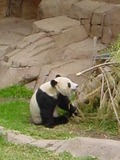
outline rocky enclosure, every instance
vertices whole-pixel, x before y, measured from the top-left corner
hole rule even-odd
[[[111,41],[115,39],[120,31],[120,23],[118,15],[120,14],[120,5],[113,4],[109,4],[104,2],[97,2],[89,0],[65,0],[67,1],[59,0],[44,0],[39,4],[37,15],[38,19],[30,20],[24,20],[20,18],[10,17],[4,18],[0,20],[0,38],[1,36],[0,45],[0,88],[8,86],[13,84],[20,83],[24,84],[28,87],[34,89],[42,83],[54,78],[56,74],[60,74],[68,77],[80,84],[81,80],[81,77],[76,77],[76,73],[85,69],[93,65],[93,58],[94,54],[105,48]],[[93,40],[95,36],[99,39],[94,49]],[[4,15],[3,14],[2,9],[0,15]],[[36,5],[38,2],[36,0]]]

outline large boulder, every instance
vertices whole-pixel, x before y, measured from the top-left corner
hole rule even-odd
[[[34,81],[37,80],[38,74],[39,76],[40,67],[39,65],[31,67],[23,67],[15,68],[10,66],[9,63],[0,62],[0,88],[5,88],[3,87],[9,86],[11,85],[20,83],[21,84],[26,84]],[[34,87],[33,85],[32,87]]]
[[[77,2],[71,5],[71,7],[69,15],[70,17],[75,19],[80,20],[81,24],[84,26],[89,36],[92,38],[96,36],[100,39],[101,39],[101,42],[105,44],[109,44],[114,40],[115,40],[120,32],[120,21],[118,17],[118,16],[120,13],[120,5],[118,4],[110,4],[103,2],[88,0],[82,0],[84,1]]]
[[[82,1],[74,3],[71,7],[69,14],[70,17],[80,20],[83,19],[91,19],[92,15],[92,14],[94,11],[96,9],[104,5],[105,3],[94,2],[91,0],[82,0]]]
[[[102,38],[102,43],[108,44],[112,42],[113,40],[117,38],[117,37],[120,32],[120,21],[118,17],[119,14],[120,16],[120,6],[118,5],[111,4],[107,4],[95,10],[93,14],[92,22],[91,33],[91,37],[95,36],[96,35],[101,38]],[[97,33],[97,34],[94,33],[98,32]]]
[[[69,11],[72,4],[80,0],[44,0],[39,4],[38,11],[38,19],[41,19],[46,18],[59,16],[63,15],[67,15]]]
[[[89,38],[87,39],[86,39],[80,42],[76,43],[74,43],[68,46],[62,56],[63,59],[66,60],[73,60],[73,59],[75,60],[82,59],[80,60],[84,59],[88,59],[88,61],[91,59],[93,59],[95,55],[94,54],[106,48],[107,47],[99,42],[97,43],[95,48],[93,48],[93,39]]]
[[[35,33],[38,32],[43,31],[49,33],[49,35],[54,35],[59,34],[65,30],[66,30],[77,25],[80,25],[80,22],[76,20],[69,18],[66,16],[60,16],[52,18],[47,18],[42,20],[36,21],[33,23],[33,29]]]
[[[80,23],[78,20],[76,20],[69,18],[66,16],[58,16],[60,17],[49,18],[34,22],[33,28],[35,33],[38,32],[42,31],[46,32],[47,35],[52,37],[55,42],[56,42],[56,46],[60,48],[68,45],[72,43],[84,40],[86,37],[87,39],[87,33],[84,28]]]

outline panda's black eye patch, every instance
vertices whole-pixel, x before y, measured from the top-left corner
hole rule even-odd
[[[71,88],[71,84],[69,83],[68,82],[68,87]]]

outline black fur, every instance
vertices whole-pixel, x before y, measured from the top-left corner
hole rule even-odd
[[[55,87],[56,84],[57,86],[57,82],[55,80],[51,80],[51,86],[54,87]]]
[[[60,94],[58,96],[57,104],[59,108],[60,106],[60,108],[69,112],[69,116],[73,116],[71,115],[74,114],[76,111],[76,107],[73,106],[70,102],[70,101],[67,96],[62,96],[64,95]]]
[[[57,77],[61,77],[61,75],[57,74],[56,77],[57,79]]]
[[[69,116],[71,116],[74,112],[75,114],[76,108],[77,107],[72,106],[72,105],[69,100],[67,96],[63,96],[62,94],[59,94],[57,99],[56,99],[39,89],[38,90],[36,94],[36,99],[39,106],[42,120],[42,125],[46,126],[47,127],[53,127],[60,124],[64,124],[68,122],[68,117],[64,115],[57,117],[53,117],[53,115],[56,105],[64,110],[68,111],[69,112]]]

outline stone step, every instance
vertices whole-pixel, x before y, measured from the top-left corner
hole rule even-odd
[[[19,42],[26,36],[31,34],[32,32],[32,26],[33,20],[31,20],[27,21],[20,18],[10,17],[8,18],[4,18],[0,20],[0,37],[1,37],[0,41],[0,45],[8,45],[13,48],[14,47],[16,47],[18,43]]]
[[[7,57],[10,57],[10,61],[12,61],[16,59],[18,59],[18,60],[22,58],[28,58],[34,55],[32,55],[33,53],[32,52],[37,49],[38,50],[42,51],[40,50],[42,50],[41,47],[45,46],[51,43],[52,41],[52,39],[48,37],[43,37],[42,39],[38,40],[33,43],[31,43],[28,47],[21,49],[22,50],[16,49],[20,52],[17,53],[14,51],[11,53],[8,54],[11,55]],[[46,48],[47,50],[47,47]]]
[[[81,41],[87,38],[88,37],[87,33],[82,25],[78,25],[73,27],[72,27],[66,30],[60,34],[56,36],[53,37],[53,38],[55,42],[57,47],[60,48],[65,47],[73,43]]]
[[[8,62],[10,58],[17,54],[22,50],[20,49],[16,49],[4,55],[4,61],[7,62]]]
[[[80,25],[80,22],[76,20],[69,18],[66,16],[57,16],[59,17],[49,18],[37,21],[33,23],[33,31],[36,32],[44,31],[45,32],[50,34],[48,35],[54,35],[62,33],[63,31],[69,28],[73,27],[77,25]]]
[[[57,16],[59,17],[49,18],[45,19],[34,22],[33,28],[34,32],[38,32],[42,31],[46,32],[47,35],[52,37],[55,42],[57,47],[60,48],[64,47],[72,43],[84,40],[86,37],[87,39],[87,33],[84,28],[81,24],[80,21],[69,18],[66,16]]]
[[[40,63],[41,61],[41,64],[43,60],[40,54],[44,51],[49,49],[53,47],[54,47],[54,43],[51,38],[47,37],[45,37],[35,42],[30,44],[28,47],[21,49],[22,50],[17,49],[18,51],[19,52],[15,54],[14,55],[15,51],[11,53],[9,53],[9,62],[12,63],[12,66],[17,67],[21,67],[21,65],[24,66],[28,66],[33,65],[32,61],[36,63],[38,62]],[[37,58],[40,57],[39,59]],[[6,56],[7,58],[7,55]]]
[[[47,35],[43,32],[39,32],[41,33],[33,34],[24,38],[23,39],[19,44],[18,42],[17,48],[22,49],[30,45],[30,44],[42,39],[43,38]]]
[[[14,49],[9,46],[8,46],[4,45],[6,46],[3,45],[1,46],[0,47],[0,60],[3,60],[5,55],[13,50]]]
[[[74,43],[68,46],[62,56],[62,57],[64,60],[77,59],[82,59],[89,58],[93,59],[94,55],[95,54],[100,51],[106,48],[107,47],[99,42],[96,45],[94,49],[93,46],[94,46],[93,43],[94,43],[93,40],[94,39],[89,38],[87,39],[86,39],[80,42],[76,43]]]

